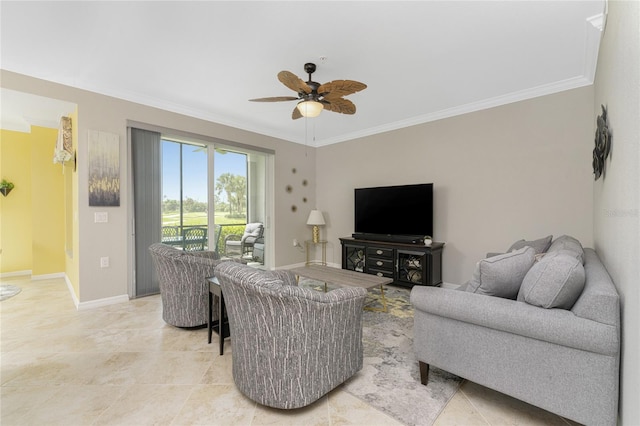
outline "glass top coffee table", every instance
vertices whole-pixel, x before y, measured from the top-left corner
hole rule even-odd
[[[382,309],[367,307],[364,309],[375,311],[387,312],[387,306],[384,291],[384,285],[393,282],[393,279],[349,270],[341,269],[320,265],[306,265],[308,266],[294,268],[290,270],[299,277],[303,277],[318,281],[325,283],[325,292],[327,284],[334,285],[340,287],[360,287],[368,290],[379,286],[381,291],[381,297]]]

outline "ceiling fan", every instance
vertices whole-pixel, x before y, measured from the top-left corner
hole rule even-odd
[[[346,114],[354,114],[356,110],[355,104],[343,97],[348,95],[365,89],[367,86],[363,83],[351,80],[335,80],[324,84],[320,84],[311,80],[311,75],[316,71],[316,65],[312,63],[307,63],[303,66],[308,76],[309,81],[305,82],[294,74],[288,71],[282,71],[278,73],[278,79],[288,88],[298,93],[298,97],[290,96],[284,96],[250,99],[250,101],[259,102],[274,102],[298,100],[299,101],[293,111],[292,116],[293,120],[303,117],[317,117],[323,109],[330,111]]]

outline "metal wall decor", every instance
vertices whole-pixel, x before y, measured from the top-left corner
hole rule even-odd
[[[286,185],[285,188],[286,193],[291,194],[294,192],[294,187],[291,185]],[[309,181],[306,179],[302,179],[302,181],[301,181],[303,189],[309,185]],[[298,209],[298,205],[294,204],[292,205],[291,206],[291,211],[295,213]],[[303,194],[302,198],[301,198],[303,203],[307,203],[308,202],[308,198]],[[291,171],[292,174],[296,174],[298,171],[296,168],[292,168]]]
[[[602,114],[597,117],[597,127],[595,137],[595,147],[593,151],[593,168],[596,181],[605,174],[605,162],[610,153],[611,147],[611,132],[609,126],[606,107],[601,104]]]

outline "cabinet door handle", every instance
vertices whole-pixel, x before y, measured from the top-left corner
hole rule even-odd
[[[376,254],[380,255],[384,253],[383,252],[382,250],[378,250],[377,249]]]
[[[382,261],[378,261],[376,262],[377,266],[382,266],[383,264],[383,262]]]
[[[383,277],[383,273],[382,272],[378,272],[376,275],[379,277]]]

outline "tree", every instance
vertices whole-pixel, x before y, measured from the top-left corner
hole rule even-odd
[[[178,211],[179,207],[179,204],[177,200],[165,199],[163,202],[163,212],[174,212]]]
[[[223,191],[226,195],[228,203],[229,201],[229,206],[230,214],[234,213],[233,212],[232,194],[233,188],[233,175],[230,173],[224,173],[218,177],[216,185],[216,191],[219,196]]]
[[[246,211],[246,177],[238,175],[234,175],[232,181],[232,191],[234,195],[234,201],[236,205],[236,213],[240,214]]]
[[[217,178],[216,189],[218,195],[225,193],[229,206],[229,216],[231,217],[242,214],[246,209],[246,179],[244,176],[236,175],[229,173],[224,173]]]

